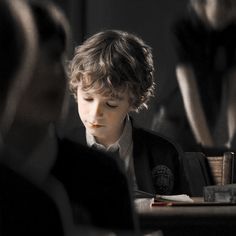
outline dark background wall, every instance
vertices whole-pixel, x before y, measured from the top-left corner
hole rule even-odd
[[[151,128],[153,116],[157,108],[178,88],[175,75],[175,53],[173,48],[171,26],[174,20],[185,13],[188,0],[107,0],[54,0],[57,4],[63,8],[70,22],[72,33],[72,41],[71,54],[74,46],[79,44],[89,36],[103,29],[118,29],[132,32],[143,38],[153,49],[154,60],[156,71],[155,75],[156,85],[156,97],[151,100],[149,110],[145,110],[134,116],[138,124],[145,128]],[[70,120],[77,122],[76,106],[72,99],[71,104]]]

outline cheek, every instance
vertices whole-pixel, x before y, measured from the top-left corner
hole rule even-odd
[[[108,123],[114,124],[115,125],[119,119],[120,118],[116,115],[114,114],[110,114],[106,116],[106,120],[110,122]]]
[[[86,113],[86,109],[87,110],[86,108],[88,108],[88,105],[87,107],[81,99],[77,99],[77,105],[79,114],[82,115],[85,113]]]
[[[110,123],[116,124],[120,125],[119,124],[123,123],[124,120],[127,114],[128,113],[121,111],[123,112],[118,111],[120,112],[113,113],[106,117],[109,119]]]
[[[88,107],[87,107],[80,103],[78,103],[78,110],[80,115],[87,114]]]

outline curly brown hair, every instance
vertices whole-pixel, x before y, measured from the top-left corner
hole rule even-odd
[[[154,80],[154,70],[153,59],[151,49],[142,39],[135,35],[127,32],[115,30],[107,30],[98,33],[89,38],[81,45],[77,47],[73,59],[69,62],[68,73],[70,81],[70,89],[76,99],[78,85],[80,85],[84,91],[94,87],[95,83],[100,86],[98,92],[102,93],[106,92],[113,96],[117,95],[119,92],[128,91],[130,98],[130,103],[132,108],[137,111],[145,107],[147,108],[147,102],[154,93],[154,89],[155,85]]]

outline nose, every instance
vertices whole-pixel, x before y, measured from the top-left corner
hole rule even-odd
[[[93,112],[94,117],[102,117],[103,115],[103,109],[102,104],[98,103],[100,102],[95,102],[94,104],[92,114]]]

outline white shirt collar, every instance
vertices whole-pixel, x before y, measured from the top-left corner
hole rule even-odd
[[[130,119],[128,115],[127,116],[125,120],[125,125],[122,133],[120,137],[117,141],[106,148],[105,146],[98,143],[96,141],[93,135],[92,135],[86,131],[86,137],[87,145],[91,147],[93,146],[94,147],[100,150],[107,151],[115,152],[115,151],[119,150],[119,154],[120,158],[124,160],[126,163],[126,157],[131,145],[132,145],[132,127]]]

